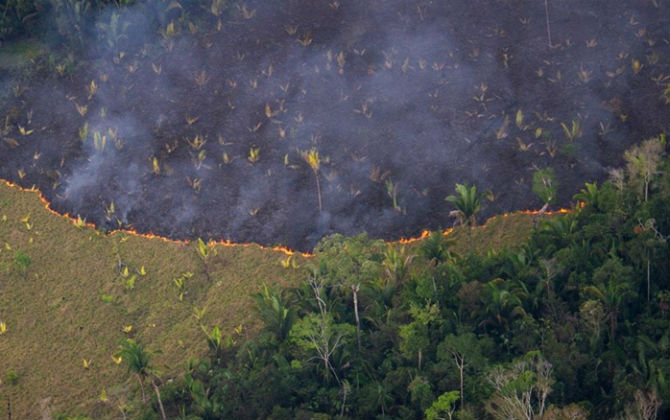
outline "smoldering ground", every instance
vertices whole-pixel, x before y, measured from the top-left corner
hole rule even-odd
[[[560,182],[558,205],[566,205],[584,181],[603,180],[609,167],[620,165],[621,152],[633,143],[668,130],[668,2],[632,1],[547,2],[552,43],[549,47],[544,1],[329,1],[163,2],[153,0],[122,8],[110,7],[93,15],[84,47],[73,52],[76,66],[60,75],[57,69],[63,54],[46,70],[29,75],[6,72],[0,85],[5,88],[0,115],[6,116],[0,150],[0,176],[27,185],[38,185],[58,209],[110,228],[129,227],[173,237],[220,238],[309,249],[324,235],[335,232],[350,234],[366,231],[376,237],[395,238],[450,225],[448,196],[456,183],[476,183],[481,190],[490,190],[492,201],[485,200],[483,215],[542,205],[530,190],[533,170],[553,166]],[[305,160],[302,152],[315,148],[321,161],[317,172]],[[318,207],[316,177],[322,190],[322,211]]]

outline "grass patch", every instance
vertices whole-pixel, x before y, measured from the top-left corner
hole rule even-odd
[[[242,324],[245,335],[254,334],[258,327],[250,297],[264,283],[295,284],[302,279],[303,256],[294,255],[298,268],[282,266],[285,254],[256,246],[216,246],[216,252],[208,263],[209,281],[197,252],[197,245],[146,238],[124,232],[103,234],[88,226],[78,227],[69,219],[47,211],[37,192],[25,191],[0,182],[0,319],[8,328],[0,337],[0,377],[14,371],[19,379],[13,386],[1,385],[0,392],[11,394],[13,416],[17,418],[37,418],[45,410],[98,417],[118,416],[116,408],[99,401],[103,388],[130,400],[137,396],[137,384],[113,358],[121,338],[133,337],[155,353],[154,364],[161,369],[164,379],[179,374],[188,356],[202,356],[206,348],[202,325],[208,330],[217,325],[226,335]],[[484,226],[472,229],[473,251],[484,252],[515,246],[527,237],[533,225],[533,215],[511,214],[490,219]],[[456,252],[465,253],[467,249],[467,228],[457,228],[450,235]],[[180,289],[175,286],[175,279],[192,272]],[[127,287],[130,276],[134,277],[132,287]]]
[[[249,295],[265,283],[295,283],[299,276],[299,270],[282,268],[280,262],[285,255],[255,246],[243,247],[218,246],[210,265],[211,280],[207,283],[194,245],[152,240],[121,232],[105,235],[89,227],[77,228],[69,219],[47,212],[37,194],[0,183],[0,318],[8,327],[0,337],[0,375],[15,370],[21,379],[12,388],[12,411],[15,418],[35,418],[41,415],[39,402],[48,397],[52,411],[108,417],[119,413],[98,401],[101,390],[121,387],[131,397],[135,395],[136,380],[127,376],[124,364],[117,365],[112,358],[120,339],[128,336],[139,340],[152,350],[159,350],[154,361],[166,377],[178,374],[188,356],[201,355],[206,348],[200,324],[210,328],[217,324],[225,334],[242,324],[247,335],[253,333],[257,327]],[[182,301],[178,299],[173,279],[185,272],[193,272],[193,277],[187,280]],[[136,277],[132,289],[127,288],[123,270]],[[194,315],[194,310],[207,309],[198,321]],[[9,392],[4,385],[0,385],[0,393]],[[299,265],[303,257],[296,255]],[[90,361],[87,369],[83,360]]]

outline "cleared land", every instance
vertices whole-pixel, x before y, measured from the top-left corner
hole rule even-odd
[[[255,331],[257,324],[249,295],[259,289],[263,283],[295,284],[302,279],[302,268],[310,258],[297,254],[291,256],[296,266],[283,267],[289,256],[285,253],[252,245],[215,245],[218,254],[209,261],[209,282],[195,243],[183,243],[147,238],[126,232],[102,233],[89,226],[79,226],[70,219],[47,210],[37,191],[26,191],[0,182],[0,319],[7,324],[7,331],[0,336],[0,375],[15,370],[19,379],[15,387],[3,382],[0,392],[11,397],[13,418],[39,417],[48,409],[53,413],[84,414],[96,417],[118,413],[114,405],[139,397],[137,381],[127,373],[124,364],[116,364],[113,357],[122,338],[133,337],[155,352],[153,360],[165,379],[179,374],[188,357],[201,355],[206,349],[201,324],[209,330],[216,325],[239,341]],[[512,214],[491,219],[483,227],[473,229],[472,238],[476,250],[483,251],[511,246],[526,237],[532,226],[534,215]],[[458,228],[451,233],[456,251],[465,250],[467,231]],[[189,271],[194,276],[187,280],[182,302],[173,279]],[[24,272],[15,260],[20,252],[29,257],[30,263]],[[198,320],[193,312],[206,307],[206,313]],[[99,401],[104,387],[108,403]],[[132,289],[127,285],[133,274],[136,278]],[[233,332],[239,325],[243,326],[241,336]]]

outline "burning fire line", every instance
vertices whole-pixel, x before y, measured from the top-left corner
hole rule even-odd
[[[74,218],[68,213],[62,214],[52,209],[51,204],[44,196],[40,190],[34,187],[26,188],[7,180],[0,179],[7,186],[26,192],[32,192],[37,194],[39,199],[43,202],[45,208],[49,213],[65,218],[77,226],[97,229],[96,225],[91,222],[85,222],[80,218]],[[306,258],[312,258],[314,254],[306,252],[298,252],[283,246],[268,247],[253,243],[236,243],[229,240],[209,241],[208,246],[243,247],[249,247],[256,246],[264,250],[270,250],[290,256],[298,254]],[[111,235],[119,233],[124,233],[148,239],[157,239],[167,243],[187,245],[192,242],[187,239],[185,240],[173,239],[151,233],[141,233],[133,229],[117,229],[108,233]],[[571,212],[571,209],[562,208],[555,211],[523,210],[511,213],[505,213],[499,216],[504,218],[514,214],[537,215],[547,215],[566,214]],[[401,238],[394,242],[402,245],[414,243],[428,238],[431,234],[431,230],[423,230],[420,236],[409,238]],[[450,228],[443,231],[442,235],[447,236],[453,232],[455,228]],[[485,227],[485,223],[479,227]]]
[[[68,213],[62,214],[51,208],[51,204],[44,196],[40,190],[34,187],[26,188],[7,180],[1,179],[6,185],[20,191],[36,193],[38,197],[43,203],[46,210],[50,213],[65,218],[74,224],[81,227],[97,228],[95,224],[91,222],[85,222],[80,218],[74,218]],[[256,246],[264,250],[270,250],[290,256],[298,254],[306,258],[314,257],[313,253],[300,252],[281,246],[268,247],[253,243],[236,243],[229,240],[209,241],[208,246],[244,247],[251,247]],[[117,229],[108,233],[111,235],[119,233],[124,233],[148,239],[157,239],[167,243],[186,245],[192,242],[189,240],[183,240],[167,238],[162,236],[151,233],[141,233],[133,229]]]
[[[551,216],[561,214],[567,214],[571,212],[571,210],[566,208],[561,208],[555,211],[531,210],[521,210],[509,213],[504,213],[496,217],[500,217],[505,218],[515,214],[533,215],[536,216],[544,215]],[[411,244],[428,238],[433,233],[429,230],[423,230],[419,236],[410,238],[401,238],[395,242],[402,244]],[[449,228],[442,231],[442,236],[447,236],[453,232],[455,228]],[[484,228],[488,222],[488,219],[484,224],[477,226],[479,228]]]
[[[411,238],[400,238],[397,242],[397,243],[402,244],[409,244],[420,241],[427,238],[433,233],[429,230],[423,230],[420,236]],[[445,236],[449,234],[454,230],[452,229],[448,229],[441,233]]]

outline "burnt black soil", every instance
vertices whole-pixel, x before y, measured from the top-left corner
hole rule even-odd
[[[32,73],[3,70],[1,84],[0,177],[40,188],[59,211],[77,214],[106,228],[129,227],[173,237],[220,238],[309,249],[325,234],[367,232],[374,237],[395,238],[450,225],[450,204],[443,201],[457,183],[473,183],[492,192],[482,215],[542,206],[531,190],[532,172],[539,168],[554,167],[560,181],[558,205],[567,205],[584,182],[605,179],[609,168],[621,165],[621,153],[632,144],[669,130],[668,84],[670,79],[668,49],[670,8],[667,1],[618,1],[548,2],[552,41],[550,48],[543,1],[255,1],[233,4],[217,16],[209,6],[147,3],[120,10],[110,9],[97,16],[97,35],[71,57],[55,54]],[[300,153],[315,147],[323,160],[318,175],[323,192],[323,210],[319,213],[315,175]],[[387,191],[388,181],[397,186],[397,209]],[[114,12],[125,25],[110,30]],[[250,149],[258,149],[258,160],[250,159]]]

